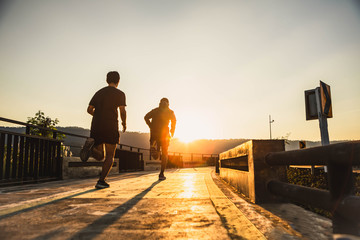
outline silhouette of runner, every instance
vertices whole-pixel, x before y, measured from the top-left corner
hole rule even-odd
[[[165,180],[164,171],[165,170],[168,158],[168,148],[170,139],[174,134],[176,123],[176,118],[174,113],[169,107],[169,100],[166,98],[162,98],[159,103],[159,107],[152,110],[146,114],[144,118],[146,123],[150,129],[150,138],[151,154],[156,155],[155,158],[158,158],[158,153],[161,147],[161,170],[159,176],[159,180]],[[171,120],[171,124],[170,135],[169,132],[169,124]]]
[[[109,187],[109,183],[104,182],[113,164],[116,147],[120,139],[118,123],[118,107],[120,110],[120,114],[122,122],[123,132],[126,132],[126,109],[125,111],[126,101],[125,94],[117,88],[120,81],[120,76],[118,72],[112,71],[107,74],[107,80],[108,86],[97,91],[90,101],[87,111],[89,114],[93,116],[91,126],[90,138],[87,139],[80,153],[80,157],[83,162],[86,162],[90,156],[94,157],[97,160],[102,161],[104,158],[104,146],[105,148],[105,160],[102,167],[102,171],[99,179],[95,187],[100,189]]]

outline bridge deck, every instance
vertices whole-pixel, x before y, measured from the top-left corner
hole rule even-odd
[[[166,172],[167,180],[163,181],[157,181],[158,172],[141,172],[121,174],[107,178],[111,188],[100,190],[93,189],[96,179],[69,180],[0,189],[0,230],[2,239],[153,239],[293,239],[327,239],[331,237],[330,221],[319,218],[309,220],[313,229],[306,232],[300,227],[289,226],[294,223],[279,218],[270,212],[259,206],[249,203],[242,199],[216,177],[212,168],[189,168],[187,169],[171,169]],[[314,221],[322,221],[322,228],[314,229]],[[298,218],[304,213],[297,213]]]

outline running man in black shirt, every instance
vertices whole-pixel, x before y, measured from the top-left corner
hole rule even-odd
[[[168,158],[168,149],[170,138],[174,135],[176,123],[176,118],[174,113],[169,107],[169,100],[166,98],[162,98],[159,104],[159,107],[152,110],[146,114],[144,118],[146,123],[150,128],[150,145],[152,149],[156,144],[156,152],[160,151],[161,146],[161,170],[159,176],[159,180],[165,180],[164,171],[165,170]],[[170,135],[169,132],[169,124],[171,120]]]
[[[105,160],[102,167],[102,171],[98,182],[95,187],[98,188],[106,188],[110,186],[105,181],[105,180],[113,164],[116,146],[119,142],[120,138],[118,124],[118,107],[120,110],[120,114],[122,122],[123,132],[126,132],[126,112],[125,108],[126,104],[125,94],[121,90],[117,89],[120,80],[120,76],[118,72],[113,71],[108,73],[106,79],[108,86],[101,89],[95,93],[91,100],[87,109],[88,113],[93,116],[91,126],[90,138],[87,139],[80,154],[80,157],[82,161],[86,162],[90,156],[94,157],[97,160],[102,161],[104,158],[104,146],[105,148]]]

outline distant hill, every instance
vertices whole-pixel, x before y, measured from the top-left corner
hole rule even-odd
[[[130,132],[120,133],[121,139],[121,143],[127,145],[142,148],[149,148],[149,133]],[[70,136],[66,136],[64,140],[64,145],[71,147],[71,150],[75,156],[78,156],[80,149],[84,142],[86,138],[82,138]],[[60,131],[71,133],[88,137],[90,134],[90,130],[78,127],[56,127]],[[25,127],[0,127],[0,130],[19,133],[25,133]]]
[[[215,140],[207,139],[195,140],[195,141],[188,143],[184,143],[180,141],[176,138],[174,138],[171,142],[170,144],[169,151],[173,152],[192,153],[213,154],[217,154],[223,152],[241,144],[249,140],[246,139],[213,139]]]
[[[184,143],[180,141],[175,137],[171,142],[169,148],[169,152],[193,153],[212,154],[217,154],[239,145],[248,140],[244,139],[232,139],[210,140],[207,139],[197,140],[190,143]],[[131,132],[120,133],[120,142],[125,145],[148,149],[149,147],[149,141],[150,135],[149,133]],[[66,136],[64,140],[64,145],[71,146],[73,154],[78,155],[78,153],[85,140],[84,138],[75,137],[71,136]],[[78,127],[57,127],[58,130],[79,135],[88,136],[90,135],[90,130]],[[13,132],[21,133],[25,133],[25,127],[0,127],[0,129]]]
[[[197,140],[190,143],[184,143],[180,141],[175,137],[171,142],[169,148],[169,152],[193,153],[212,154],[217,154],[223,152],[241,144],[244,142],[248,141],[248,139],[217,139],[213,140],[207,139]],[[125,145],[148,149],[149,147],[149,133],[131,132],[121,133],[121,143]],[[71,146],[71,150],[76,157],[79,154],[80,148],[83,144],[85,140],[84,138],[74,137],[70,136],[66,136],[64,140],[64,145]],[[88,136],[90,135],[90,130],[78,127],[58,127],[57,129],[64,132],[67,132],[79,135]],[[9,132],[25,133],[25,127],[0,127],[0,130],[11,131]],[[290,140],[285,146],[287,150],[292,150],[299,149],[299,141],[295,140]],[[317,141],[306,141],[307,145],[307,148],[315,147],[321,145],[321,142]],[[345,142],[343,141],[332,141],[331,143]]]

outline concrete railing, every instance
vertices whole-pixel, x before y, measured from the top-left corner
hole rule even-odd
[[[277,198],[266,190],[268,181],[272,179],[276,179],[282,181],[286,181],[286,167],[282,166],[274,167],[269,172],[269,166],[265,163],[264,159],[267,154],[271,152],[285,151],[285,145],[283,140],[250,140],[230,150],[219,154],[219,176],[232,185],[243,194],[250,199],[251,202],[256,203],[269,202],[276,201]]]

